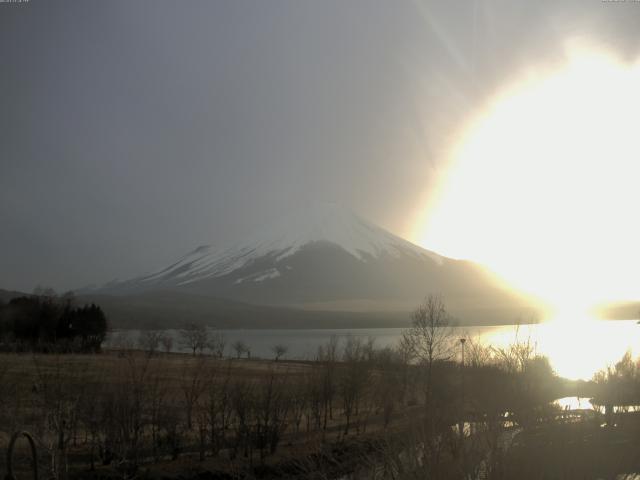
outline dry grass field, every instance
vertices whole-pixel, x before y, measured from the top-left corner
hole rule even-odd
[[[28,431],[36,441],[40,478],[69,479],[168,479],[303,478],[307,479],[366,478],[478,478],[505,479],[574,478],[561,472],[579,472],[600,471],[602,479],[623,464],[627,472],[637,467],[634,454],[640,426],[633,409],[619,409],[613,418],[600,411],[581,415],[559,410],[552,399],[574,395],[596,395],[608,402],[636,392],[640,381],[640,367],[626,357],[597,382],[568,382],[555,376],[546,359],[535,356],[525,343],[500,351],[470,344],[466,366],[442,359],[404,355],[402,349],[378,349],[354,337],[339,351],[329,344],[319,350],[316,361],[264,360],[130,350],[108,350],[99,354],[0,353],[0,475],[7,473],[6,450],[13,432]],[[16,444],[14,471],[29,479],[30,457],[25,440]],[[587,457],[576,454],[582,449],[591,452]],[[546,457],[545,463],[531,460]]]
[[[199,470],[236,472],[283,464],[298,463],[303,469],[307,456],[350,439],[364,440],[370,434],[399,425],[413,407],[398,410],[399,391],[388,390],[389,395],[376,395],[384,379],[383,370],[364,361],[348,362],[308,362],[236,359],[221,359],[198,355],[156,353],[150,356],[140,351],[110,351],[94,355],[0,354],[0,376],[3,388],[0,394],[0,451],[6,451],[12,431],[27,430],[37,439],[40,470],[59,476],[85,476],[93,471],[134,477],[142,470],[176,474]],[[26,442],[18,442],[16,451],[17,469],[28,469]],[[6,469],[6,457],[0,454],[0,473]],[[380,404],[382,397],[391,405]]]

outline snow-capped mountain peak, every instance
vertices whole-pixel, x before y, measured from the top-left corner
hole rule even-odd
[[[272,257],[276,263],[299,252],[303,247],[320,242],[339,247],[360,261],[387,255],[396,257],[407,254],[430,259],[440,265],[443,260],[441,256],[417,246],[367,221],[350,211],[334,204],[317,204],[288,215],[279,221],[265,226],[254,235],[227,248],[217,249],[210,246],[201,246],[183,257],[171,266],[139,279],[140,282],[149,283],[171,279],[178,285],[184,285],[203,279],[224,276],[263,257]],[[259,281],[279,277],[279,272],[271,267],[259,273],[253,281]]]
[[[263,325],[262,310],[256,310],[257,306],[287,306],[290,325],[298,325],[297,308],[306,310],[388,312],[412,309],[428,292],[445,295],[456,316],[471,308],[494,320],[506,312],[510,315],[524,304],[523,300],[508,293],[485,270],[470,262],[446,258],[417,246],[335,205],[319,204],[295,212],[228,247],[200,246],[169,266],[154,273],[122,282],[116,282],[85,293],[100,294],[129,298],[140,311],[166,315],[165,309],[178,299],[171,321],[180,322],[190,318],[199,322],[210,322],[215,312],[201,306],[212,300],[227,302],[222,310],[225,322],[233,322],[239,315],[238,311],[249,311],[254,325]]]

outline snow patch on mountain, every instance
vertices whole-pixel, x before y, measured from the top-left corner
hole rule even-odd
[[[274,268],[267,270],[266,272],[259,275],[252,280],[255,282],[260,282],[266,279],[271,279],[276,278],[280,276],[280,273],[278,269]]]
[[[248,280],[255,282],[261,282],[268,279],[272,279],[281,276],[280,271],[276,268],[272,268],[265,271],[260,272],[246,277],[241,277],[234,281],[236,285],[244,282]]]

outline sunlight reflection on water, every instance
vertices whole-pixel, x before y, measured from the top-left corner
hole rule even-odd
[[[573,396],[571,397],[565,397],[555,400],[553,403],[563,410],[593,410],[594,408],[589,398],[584,398]]]
[[[530,340],[535,347],[536,353],[547,356],[557,374],[570,379],[591,379],[597,371],[616,363],[628,349],[635,355],[640,344],[640,326],[634,321],[625,320],[615,321],[586,320],[581,322],[566,322],[556,321],[531,325],[524,325],[517,328],[513,326],[487,327],[492,329],[481,333],[479,337],[483,343],[505,347],[516,340],[523,341]]]

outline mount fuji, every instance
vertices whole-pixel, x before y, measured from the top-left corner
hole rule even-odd
[[[493,275],[482,267],[471,262],[447,258],[413,244],[336,205],[320,204],[287,216],[279,222],[268,225],[254,235],[226,248],[201,246],[164,268],[126,281],[110,283],[92,291],[82,291],[82,295],[96,295],[124,298],[158,298],[179,295],[182,303],[197,297],[201,303],[203,297],[246,304],[291,309],[298,311],[367,313],[397,318],[408,318],[407,314],[426,294],[435,293],[443,295],[449,311],[466,323],[511,323],[523,310],[531,307],[531,301],[522,295],[505,289]]]

